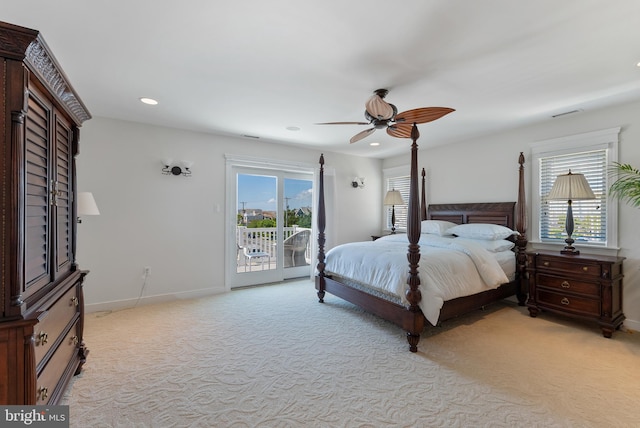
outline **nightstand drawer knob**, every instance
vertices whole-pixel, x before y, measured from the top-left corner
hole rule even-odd
[[[551,264],[547,261],[546,261],[542,264],[547,267]]]
[[[570,301],[565,297],[561,300],[561,304],[565,305],[569,305],[570,303]]]
[[[570,283],[568,281],[564,281],[561,283],[561,287],[563,288],[567,288],[566,289],[570,288]]]
[[[588,271],[588,267],[586,266],[585,266],[582,268],[584,272],[587,272]]]

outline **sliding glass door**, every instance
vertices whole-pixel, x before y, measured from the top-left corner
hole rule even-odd
[[[289,278],[307,276],[311,275],[312,201],[313,175],[309,174],[243,166],[233,166],[231,176],[235,187],[229,201],[234,223],[226,233],[233,235],[226,241],[235,243],[227,246],[228,258],[227,269],[231,270],[231,274],[226,277],[230,279],[230,287],[235,287],[274,282]]]

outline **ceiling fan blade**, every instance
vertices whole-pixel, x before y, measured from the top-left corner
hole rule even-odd
[[[414,123],[403,123],[401,124],[394,124],[387,127],[387,134],[394,137],[399,138],[411,138],[411,131]]]
[[[414,123],[425,123],[436,120],[456,110],[443,107],[426,107],[424,108],[418,108],[402,112],[396,115],[395,121],[400,122],[413,124]]]
[[[316,125],[370,125],[370,123],[368,122],[328,122],[324,123],[316,123]]]
[[[371,128],[366,130],[362,131],[355,135],[349,140],[351,144],[356,142],[366,137],[375,131],[376,128]]]

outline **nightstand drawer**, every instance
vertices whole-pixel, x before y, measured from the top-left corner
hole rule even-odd
[[[542,274],[539,274],[537,278],[537,285],[541,287],[546,287],[556,289],[559,291],[575,293],[583,295],[592,296],[595,298],[599,298],[601,289],[600,284],[588,282],[579,281],[572,278],[551,276]]]
[[[596,278],[601,276],[601,269],[599,264],[595,263],[590,263],[583,261],[572,261],[555,257],[538,256],[537,269],[546,271],[548,270],[561,271],[564,273],[573,273],[592,277]]]
[[[592,299],[584,297],[579,297],[567,294],[561,294],[541,289],[536,290],[536,299],[540,304],[550,308],[554,308],[562,311],[571,312],[581,315],[594,316],[598,317],[600,314],[600,301],[596,299]]]

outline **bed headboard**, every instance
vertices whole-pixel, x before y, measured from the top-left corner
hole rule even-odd
[[[444,220],[459,224],[468,223],[485,223],[501,225],[509,228],[515,231],[515,222],[514,217],[516,202],[503,202],[495,203],[470,203],[448,204],[430,204],[427,209],[427,219],[436,220]]]

